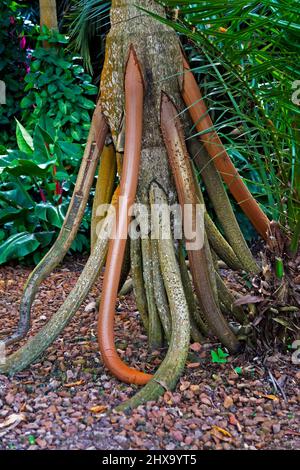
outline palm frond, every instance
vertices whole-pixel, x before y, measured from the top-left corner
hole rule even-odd
[[[91,54],[91,45],[95,39],[103,36],[103,32],[106,32],[107,28],[106,26],[109,25],[109,13],[111,2],[106,0],[75,0],[74,4],[71,9],[69,16],[70,20],[71,42],[74,48],[83,58],[86,69],[91,73],[93,73],[93,68]],[[101,51],[101,44],[98,44],[98,51]]]
[[[212,115],[217,129],[230,154],[254,193],[270,217],[294,227],[297,223],[300,211],[300,185],[297,179],[297,133],[299,133],[300,107],[292,101],[293,86],[300,77],[299,56],[300,6],[298,0],[219,0],[203,1],[168,0],[159,2],[165,6],[171,19],[156,18],[170,25],[180,34],[191,65],[202,89],[209,111]]]

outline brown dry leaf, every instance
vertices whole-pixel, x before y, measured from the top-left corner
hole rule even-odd
[[[225,409],[228,409],[232,407],[234,403],[232,397],[230,396],[226,396],[224,400],[224,401],[223,405]]]
[[[21,413],[17,414],[12,414],[7,418],[6,418],[4,422],[0,423],[0,429],[7,427],[8,427],[19,424],[20,422],[25,420],[26,419],[24,413]]]
[[[71,388],[69,387],[79,386],[84,384],[84,380],[78,380],[78,381],[66,384],[64,384],[64,387]]]
[[[186,381],[182,381],[180,385],[180,391],[184,391],[188,389],[190,386],[190,382]]]
[[[102,413],[107,410],[107,407],[103,405],[97,405],[90,408],[91,413],[92,412],[95,413]]]
[[[270,400],[277,401],[279,401],[279,398],[276,396],[272,394],[268,394],[270,395],[262,395],[262,398],[266,398]]]
[[[222,428],[216,425],[213,425],[212,430],[215,430],[219,432],[226,437],[232,437],[230,432],[225,429]]]
[[[300,436],[300,432],[292,430],[291,430],[287,429],[289,430],[284,431],[285,436],[286,435],[290,434],[291,435]]]
[[[237,427],[238,431],[241,432],[242,430],[242,428],[239,422],[234,415],[231,414],[228,421],[229,421],[229,425],[230,424]]]
[[[250,304],[262,302],[264,299],[261,297],[250,295],[246,295],[238,298],[233,304],[234,306],[238,306],[247,304],[251,303]]]
[[[26,402],[25,402],[21,405],[20,409],[20,412],[22,412],[26,411]]]
[[[196,342],[190,345],[190,349],[195,352],[199,352],[201,349],[201,344]]]
[[[189,368],[196,368],[200,367],[200,363],[196,362],[197,363],[188,363],[187,366]]]

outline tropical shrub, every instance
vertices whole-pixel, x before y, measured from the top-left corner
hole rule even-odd
[[[80,59],[72,56],[67,49],[68,39],[57,32],[51,32],[43,27],[37,39],[37,48],[32,51],[30,65],[27,69],[20,91],[21,100],[19,104],[22,110],[21,119],[24,126],[11,115],[9,120],[10,124],[17,122],[16,135],[18,150],[10,150],[17,145],[10,143],[7,149],[2,148],[0,154],[0,264],[14,258],[36,263],[47,250],[48,246],[52,244],[62,224],[70,200],[90,125],[90,115],[95,105],[92,99],[98,90],[92,83],[90,75],[86,74],[80,63]],[[72,245],[72,250],[81,251],[89,246],[88,225],[88,207],[81,231]],[[44,40],[49,44],[49,48],[42,47]]]
[[[299,2],[295,0],[284,0],[276,3],[271,0],[255,1],[216,0],[205,2],[197,0],[193,2],[166,0],[162,2],[168,9],[170,20],[158,19],[167,22],[181,35],[186,54],[202,89],[203,95],[216,127],[227,149],[254,196],[260,203],[271,219],[279,220],[283,226],[288,227],[295,233],[292,246],[296,247],[300,231],[300,164],[296,157],[299,140],[299,119],[300,115],[299,100],[300,77],[299,56],[300,47],[298,39],[300,27],[299,23],[300,11]],[[244,225],[245,232],[249,229]]]
[[[6,155],[0,156],[0,264],[14,258],[22,260],[38,262],[52,243],[62,225],[75,183],[75,177],[82,154],[82,145],[61,140],[61,135],[50,118],[44,116],[35,127],[33,136],[17,121],[16,134],[18,150],[9,150]],[[87,211],[82,224],[82,228],[72,246],[73,251],[81,251],[89,246],[89,242],[86,233],[89,226]]]
[[[36,29],[28,18],[25,22],[24,15],[24,6],[12,0],[3,0],[0,4],[0,80],[4,82],[6,86],[6,103],[0,105],[0,124],[1,128],[0,139],[0,146],[6,146],[11,143],[15,132],[15,122],[14,117],[20,117],[20,102],[23,96],[24,88],[24,79],[29,69],[30,53],[30,43],[34,42],[34,38]]]
[[[37,39],[37,48],[33,51],[32,56],[30,71],[25,78],[25,89],[26,94],[20,103],[23,110],[22,119],[28,129],[32,130],[41,117],[45,114],[53,120],[53,126],[61,132],[66,140],[81,143],[85,143],[90,125],[90,111],[94,109],[94,102],[88,97],[96,95],[97,89],[91,82],[90,74],[85,73],[83,68],[80,64],[80,58],[72,56],[66,48],[68,41],[67,37],[55,31],[50,32],[44,25]],[[52,47],[46,48],[42,47],[45,40]]]

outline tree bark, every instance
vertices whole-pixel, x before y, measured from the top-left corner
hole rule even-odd
[[[47,26],[47,28],[58,31],[58,24],[57,15],[56,0],[39,0],[40,10],[40,26],[42,27],[43,25]]]

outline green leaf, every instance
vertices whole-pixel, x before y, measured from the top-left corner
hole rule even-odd
[[[212,362],[215,363],[226,363],[227,361],[226,356],[227,358],[228,354],[223,352],[221,348],[217,348],[219,349],[217,351],[211,350],[211,354]]]
[[[26,109],[32,106],[33,102],[32,101],[29,97],[24,97],[21,101],[20,106],[22,107],[20,108]]]
[[[62,114],[65,115],[67,114],[67,104],[64,102],[60,100],[58,103],[59,108]]]
[[[28,436],[28,441],[30,445],[35,445],[36,441],[36,440],[35,436],[31,435]]]
[[[21,208],[7,207],[4,209],[0,209],[0,223],[3,224],[13,220],[19,217],[22,211],[22,209]]]
[[[49,160],[44,163],[37,163],[32,160],[30,160],[28,155],[18,151],[14,151],[7,156],[0,158],[0,172],[6,172],[15,176],[33,176],[44,177],[48,173],[50,168],[56,163],[56,159]]]
[[[221,358],[225,358],[229,356],[229,354],[225,352],[220,348],[218,348],[217,353],[218,351],[218,356]]]
[[[282,279],[284,276],[284,271],[283,260],[281,258],[277,257],[275,259],[275,270],[276,276],[278,279]]]
[[[40,244],[37,240],[34,234],[30,234],[29,232],[23,232],[11,236],[0,245],[0,264],[4,263],[11,259],[18,258],[22,258],[29,254],[34,252],[38,248]]]
[[[52,241],[55,234],[55,232],[53,231],[50,231],[46,232],[36,232],[35,235],[36,239],[40,242],[41,248],[43,248],[49,245]]]
[[[16,119],[17,124],[16,129],[16,133],[17,143],[20,150],[25,153],[32,154],[34,149],[33,143],[33,139],[32,138],[28,132],[18,120]]]
[[[48,161],[50,157],[50,151],[49,153],[50,145],[54,143],[54,141],[50,134],[38,124],[35,129],[34,134],[34,146],[37,156],[38,154],[41,160],[42,158],[42,161]]]
[[[58,209],[58,207],[54,206],[50,203],[44,203],[44,202],[36,205],[35,212],[36,216],[42,220],[46,222],[48,222],[53,226],[58,227],[56,228],[61,228],[64,219],[62,218],[60,213]]]

